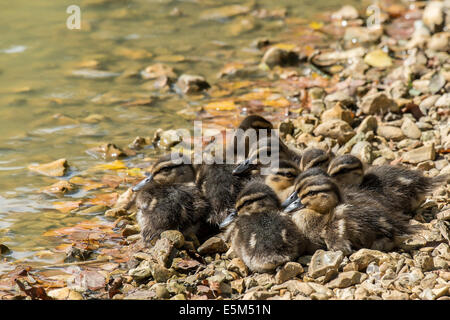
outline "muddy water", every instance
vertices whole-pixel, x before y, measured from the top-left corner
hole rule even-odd
[[[38,1],[16,0],[1,7],[0,14],[0,185],[0,243],[6,244],[12,251],[8,261],[32,261],[52,260],[41,252],[53,248],[64,240],[41,236],[46,231],[75,224],[86,219],[102,219],[102,212],[79,214],[57,212],[52,202],[89,197],[93,194],[82,189],[63,197],[50,196],[37,191],[59,180],[31,173],[26,167],[31,164],[48,162],[61,158],[68,159],[71,169],[65,180],[85,173],[90,167],[107,162],[87,154],[86,150],[106,141],[125,147],[136,136],[151,136],[156,128],[189,127],[191,123],[175,113],[188,105],[197,105],[208,97],[184,97],[175,93],[155,90],[143,80],[133,76],[152,63],[162,62],[174,67],[178,73],[202,74],[213,84],[225,62],[240,60],[257,62],[262,54],[249,45],[254,39],[264,37],[275,39],[289,27],[287,21],[293,17],[312,21],[322,11],[336,9],[346,3],[358,5],[358,1],[326,0],[303,1],[295,0],[227,1],[223,3],[213,0],[133,0]],[[287,9],[287,18],[260,19],[249,14],[232,17],[211,18],[211,10],[225,5],[238,4],[256,9]],[[66,26],[66,7],[74,4],[81,7],[81,30],[69,30]],[[154,100],[150,106],[125,107],[122,102],[150,97]],[[101,115],[101,121],[95,122],[85,119],[93,115]],[[146,156],[154,155],[157,151],[149,148],[144,152]],[[125,159],[128,166],[139,159]],[[242,22],[244,16],[250,20]],[[95,73],[93,69],[103,71]]]

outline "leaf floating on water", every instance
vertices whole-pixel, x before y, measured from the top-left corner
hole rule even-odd
[[[69,180],[69,182],[70,182],[77,185],[82,185],[84,190],[88,191],[97,189],[105,187],[105,184],[91,180],[80,177],[74,177]]]
[[[73,210],[79,208],[83,201],[79,200],[80,201],[70,201],[54,202],[53,205],[57,210],[63,213],[68,213]]]
[[[117,192],[113,193],[109,193],[97,195],[96,197],[92,199],[88,199],[85,204],[102,205],[109,207],[113,207],[116,202],[119,196]]]
[[[364,62],[371,66],[379,68],[383,68],[390,67],[392,64],[392,60],[388,55],[387,53],[382,50],[375,50],[370,52],[364,57]]]
[[[204,109],[208,110],[227,111],[235,110],[236,108],[236,104],[231,100],[226,100],[222,101],[212,102],[204,106]]]
[[[309,26],[311,28],[314,30],[318,30],[322,28],[323,28],[324,24],[320,22],[314,22],[314,21],[310,23]]]
[[[126,166],[123,161],[119,160],[115,160],[115,161],[111,163],[98,165],[94,167],[94,169],[101,170],[115,170],[126,169]]]
[[[61,159],[48,163],[40,165],[31,165],[27,167],[31,171],[48,176],[56,177],[60,177],[65,175],[67,170],[69,166],[67,160],[65,159]]]

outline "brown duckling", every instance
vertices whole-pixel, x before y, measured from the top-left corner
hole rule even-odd
[[[196,234],[199,238],[203,237],[204,232],[209,233],[210,228],[203,222],[211,210],[210,205],[196,186],[192,183],[184,183],[166,184],[155,181],[153,181],[144,185],[138,192],[136,198],[137,220],[141,229],[141,233],[144,243],[149,244],[151,240],[160,235],[163,231],[170,230],[178,230],[186,235]]]
[[[334,250],[340,250],[346,255],[351,254],[352,250],[357,250],[363,248],[370,248],[378,250],[390,250],[394,248],[399,237],[408,236],[418,230],[409,224],[407,218],[399,212],[387,212],[386,208],[367,193],[350,189],[344,189],[343,193],[353,193],[343,198],[341,191],[333,180],[325,175],[309,174],[307,170],[299,176],[295,186],[297,198],[285,208],[285,212],[293,212],[292,219],[303,234],[309,239],[311,245],[307,248],[310,253],[319,248]]]
[[[214,225],[219,225],[234,207],[237,196],[247,182],[251,177],[251,173],[243,174],[239,177],[232,174],[235,164],[228,164],[230,159],[225,158],[230,154],[223,149],[222,160],[223,158],[225,163],[220,163],[213,158],[208,162],[212,164],[205,163],[195,166],[197,172],[195,181],[198,187],[211,204],[212,210],[207,219],[208,222]],[[245,134],[251,129],[255,130],[256,138],[259,138],[260,130],[264,129],[267,130],[265,137],[270,136],[273,126],[269,121],[258,115],[250,115],[245,118],[239,126],[240,132]],[[236,152],[240,151],[245,138],[245,147],[244,145],[245,157],[248,153],[249,141],[246,137],[236,133],[234,137],[234,142],[233,146],[234,150],[233,156],[236,160],[239,156]]]
[[[305,239],[290,218],[280,211],[280,203],[278,197],[270,187],[259,181],[249,182],[239,195],[236,204],[236,210],[227,217],[221,225],[221,228],[227,228],[225,232],[225,237],[226,241],[231,241],[231,246],[234,251],[253,272],[272,272],[279,266],[289,261],[293,261],[303,253],[305,245]]]
[[[258,140],[260,135],[260,130],[265,130],[265,136],[270,138],[273,127],[272,123],[261,116],[257,115],[249,115],[242,121],[238,127],[234,137],[234,154],[237,155],[240,150],[239,146],[244,148],[244,158],[248,156],[249,150],[251,146],[249,137],[244,135],[250,129],[255,130],[256,140]],[[242,146],[243,142],[246,145]]]
[[[426,195],[433,191],[436,187],[443,183],[448,178],[445,176],[439,176],[432,178],[424,176],[422,172],[417,170],[411,170],[402,166],[384,165],[371,167],[364,172],[363,164],[358,158],[350,154],[346,154],[335,158],[331,161],[328,170],[329,175],[341,186],[351,186],[359,188],[362,191],[371,193],[379,201],[386,207],[391,210],[403,212],[411,216],[424,200]]]
[[[179,153],[171,153],[164,155],[157,159],[150,168],[146,178],[133,187],[133,191],[136,192],[142,189],[147,184],[153,181],[166,183],[164,184],[191,182],[195,181],[195,170],[191,163],[191,159],[186,155]]]
[[[250,149],[249,156],[243,161],[237,165],[233,171],[233,175],[242,175],[252,170],[256,170],[261,169],[262,166],[267,166],[271,163],[277,162],[281,160],[288,160],[298,164],[301,160],[301,155],[296,151],[286,145],[278,136],[273,135],[270,137],[265,137],[258,140],[256,144],[252,145]]]
[[[333,154],[322,149],[314,148],[308,148],[303,151],[302,156],[300,163],[300,170],[305,171],[310,168],[314,167],[318,167],[324,169],[322,170],[327,170],[329,162],[333,156]]]

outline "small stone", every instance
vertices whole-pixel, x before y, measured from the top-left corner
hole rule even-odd
[[[435,106],[438,107],[449,107],[450,105],[450,93],[445,93],[435,102]]]
[[[186,300],[186,298],[184,294],[180,293],[181,294],[178,294],[174,296],[171,298],[169,299],[172,300]]]
[[[351,111],[344,109],[340,103],[337,103],[333,108],[329,109],[324,112],[323,113],[321,117],[322,122],[325,122],[334,119],[342,120],[350,124],[352,123],[353,119],[353,114]]]
[[[129,270],[128,273],[129,276],[133,277],[133,279],[140,280],[150,277],[152,275],[151,268],[151,264],[149,261],[145,260],[140,263],[138,267]]]
[[[448,295],[449,290],[450,286],[450,285],[447,284],[440,288],[432,289],[432,294],[434,295],[434,299],[437,299],[443,296]]]
[[[126,155],[123,151],[123,150],[118,147],[114,144],[110,143],[106,143],[99,146],[90,149],[86,151],[89,154],[95,157],[100,157],[107,160],[117,159],[121,157]]]
[[[444,51],[448,50],[450,43],[449,45],[450,33],[448,32],[441,32],[433,35],[428,41],[427,45],[430,50],[437,51]]]
[[[371,131],[375,132],[378,126],[378,122],[375,116],[368,116],[364,118],[364,119],[361,123],[356,130],[357,133],[361,133],[359,132],[366,133],[370,131]]]
[[[381,293],[383,294],[382,295],[383,300],[409,300],[409,294],[404,292],[402,292],[395,290],[390,290],[386,292]]]
[[[422,134],[420,129],[418,127],[411,119],[407,118],[405,118],[401,127],[401,129],[405,136],[412,139],[420,139],[421,135]]]
[[[40,192],[48,193],[53,194],[64,194],[73,190],[74,189],[74,185],[67,181],[63,180],[61,180],[47,187],[40,189]]]
[[[447,209],[447,210],[440,212],[436,215],[437,219],[446,221],[450,221],[450,209]]]
[[[301,280],[290,280],[284,283],[284,285],[286,285],[287,290],[293,294],[291,295],[296,295],[300,294],[304,296],[310,296],[314,291],[308,283],[300,281]]]
[[[155,284],[152,288],[155,290],[156,296],[159,299],[166,299],[170,298],[170,294],[166,287],[166,285],[158,283],[159,284]]]
[[[217,237],[211,237],[202,244],[197,250],[199,254],[204,255],[208,255],[218,253],[223,253],[227,251],[228,247],[226,243],[221,238]]]
[[[169,230],[162,232],[160,236],[161,239],[168,239],[175,247],[175,248],[179,249],[184,245],[185,241],[183,234],[177,230]]]
[[[166,77],[169,79],[176,79],[176,75],[173,68],[167,65],[160,63],[156,63],[158,64],[151,65],[147,67],[143,70],[141,74],[142,78],[147,80],[150,79],[156,79],[162,77]]]
[[[358,11],[353,6],[349,5],[345,5],[340,9],[332,14],[332,19],[337,20],[353,20],[358,18],[359,16]]]
[[[277,47],[270,47],[265,53],[262,59],[262,64],[266,65],[270,68],[277,66],[285,66],[294,65],[298,63],[299,59],[298,55],[294,52],[281,49]]]
[[[65,287],[65,288],[51,290],[46,294],[50,297],[57,300],[83,300],[83,296],[78,292]]]
[[[243,277],[245,277],[247,276],[249,271],[248,268],[243,261],[239,258],[235,258],[231,260],[227,267],[227,270],[232,271],[237,273]]]
[[[309,276],[313,278],[317,278],[326,274],[330,270],[338,270],[339,266],[343,259],[343,253],[340,251],[335,252],[331,251],[317,250],[314,254],[311,260],[308,271]]]
[[[428,289],[423,290],[422,293],[419,294],[419,298],[422,300],[433,300],[437,297],[436,296],[433,292],[432,289],[426,288]]]
[[[373,115],[377,114],[381,114],[383,115],[389,111],[394,112],[398,112],[398,105],[383,92],[379,92],[377,93],[369,94],[365,96],[362,100],[360,107],[361,111],[365,114],[369,114]]]
[[[48,163],[40,165],[31,165],[27,167],[31,171],[48,176],[57,177],[61,177],[65,175],[69,166],[67,160],[65,159],[61,159]]]
[[[291,279],[304,272],[303,268],[300,263],[292,262],[288,262],[276,273],[275,278],[276,283],[279,284],[283,283]]]
[[[265,300],[271,297],[273,297],[278,294],[276,292],[264,291],[252,291],[247,293],[243,296],[242,300]]]
[[[367,64],[374,67],[381,68],[386,68],[391,66],[392,64],[392,60],[388,55],[387,53],[380,49],[369,52],[365,57],[363,61]]]
[[[405,138],[405,136],[401,129],[397,127],[385,125],[380,125],[382,126],[378,126],[377,133],[378,135],[390,140],[397,141],[399,141]]]
[[[436,154],[435,150],[434,143],[433,144],[414,149],[405,153],[402,155],[403,161],[403,162],[407,162],[413,164],[417,164],[424,161],[431,160],[435,160]]]
[[[168,267],[171,265],[174,251],[174,246],[171,241],[165,238],[161,239],[158,239],[155,244],[150,250],[150,253],[153,257],[158,263],[159,264]]]
[[[354,147],[352,148],[351,153],[353,155],[357,157],[364,163],[366,163],[371,164],[373,159],[372,151],[372,147],[370,143],[366,141],[361,141],[357,143],[356,143]]]
[[[183,141],[183,134],[184,133],[179,130],[168,130],[161,132],[159,135],[159,147],[168,150]]]
[[[231,288],[238,292],[240,295],[245,289],[245,283],[244,279],[238,279],[231,282]]]
[[[339,273],[338,277],[330,282],[327,286],[331,288],[346,288],[353,285],[361,283],[363,276],[363,274],[357,271],[349,271],[347,272]]]
[[[327,109],[333,108],[339,102],[341,106],[346,107],[350,107],[354,105],[355,103],[355,99],[343,91],[337,91],[331,94],[330,94],[325,97],[324,101],[327,107]]]
[[[358,270],[361,271],[365,270],[370,263],[374,262],[378,264],[381,261],[388,260],[389,256],[386,254],[382,252],[376,250],[366,249],[361,249],[351,255],[349,259],[353,262],[358,266]]]
[[[426,6],[423,12],[422,19],[424,23],[433,33],[439,28],[443,25],[444,19],[444,2],[442,1],[429,1]]]
[[[321,124],[313,131],[316,136],[323,136],[338,140],[338,143],[342,145],[351,139],[355,134],[352,128],[347,122],[340,120],[330,120]]]
[[[424,252],[419,252],[414,258],[414,265],[424,271],[429,271],[433,269],[434,267],[434,265],[433,258],[426,253]]]
[[[186,94],[197,93],[210,88],[210,84],[206,81],[204,77],[196,75],[192,75],[184,74],[179,77],[177,84],[178,86],[184,94]]]
[[[0,243],[0,255],[3,255],[8,254],[12,251],[5,245]]]
[[[163,283],[167,281],[171,276],[172,274],[169,269],[168,269],[161,265],[157,264],[151,264],[151,273],[154,280],[159,283]]]

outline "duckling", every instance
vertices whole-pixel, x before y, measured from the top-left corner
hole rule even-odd
[[[408,236],[417,231],[415,227],[408,224],[408,219],[399,212],[393,212],[387,213],[385,207],[367,193],[344,188],[343,193],[353,193],[343,198],[341,191],[331,178],[324,175],[311,174],[307,171],[300,175],[294,187],[298,197],[285,208],[285,212],[293,212],[292,219],[303,234],[308,238],[310,245],[307,249],[309,253],[319,248],[331,250],[340,250],[346,255],[351,254],[352,250],[357,250],[363,248],[370,248],[385,251],[395,248],[397,237]]]
[[[259,139],[256,144],[252,145],[250,149],[249,156],[243,161],[239,163],[233,171],[233,175],[241,175],[246,173],[250,170],[257,170],[262,164],[265,165],[282,160],[288,160],[298,164],[301,160],[301,155],[289,147],[277,136],[272,135],[271,137]]]
[[[228,164],[230,159],[226,158],[229,153],[224,150],[222,156],[226,163],[217,163],[214,158],[207,162],[212,164],[203,163],[195,166],[196,172],[196,176],[195,181],[197,186],[203,193],[206,198],[211,204],[212,210],[207,219],[207,221],[213,225],[219,225],[234,207],[237,196],[247,182],[251,177],[251,173],[243,174],[239,177],[232,174],[235,164]],[[271,135],[272,124],[267,120],[260,116],[256,115],[250,115],[243,120],[238,128],[246,132],[251,129],[255,130],[257,138],[259,136],[259,129],[267,129],[267,137]],[[240,150],[239,144],[244,142],[242,139],[245,139],[245,156],[248,154],[249,139],[236,133],[234,140],[233,149],[234,147],[233,160],[240,156],[236,153]]]
[[[300,170],[305,171],[310,168],[315,167],[319,167],[327,171],[328,165],[333,155],[333,154],[322,149],[314,148],[308,148],[303,151],[302,156],[300,163]]]
[[[425,177],[419,170],[411,170],[405,167],[389,165],[373,166],[364,172],[363,164],[358,158],[350,154],[346,154],[335,158],[330,163],[328,170],[329,175],[340,185],[345,186],[354,186],[365,192],[369,192],[381,202],[386,207],[391,210],[400,211],[411,216],[424,200],[426,195],[431,192],[438,186],[447,180],[447,176],[438,176],[433,178]]]
[[[146,178],[133,187],[132,191],[136,192],[142,189],[147,184],[153,181],[162,182],[166,184],[175,183],[193,182],[195,179],[195,170],[191,163],[191,159],[186,155],[179,153],[178,154],[170,153],[160,157],[150,168]]]
[[[274,165],[269,168],[270,172],[268,175],[262,176],[265,184],[272,188],[272,190],[276,193],[278,197],[281,202],[285,201],[290,194],[294,191],[294,186],[295,180],[300,173],[298,166],[295,162],[288,160],[284,160],[282,159]]]
[[[299,231],[291,219],[280,211],[280,203],[278,197],[270,187],[259,181],[252,181],[246,185],[239,195],[236,204],[235,210],[220,225],[221,229],[226,228],[224,235],[225,240],[231,242],[231,248],[249,268],[252,272],[272,272],[279,266],[289,261],[294,260],[303,253],[305,246],[305,239]]]
[[[136,197],[137,219],[139,225],[141,229],[141,233],[144,243],[149,244],[154,238],[159,236],[163,231],[170,230],[178,230],[187,236],[195,233],[200,239],[211,230],[204,223],[205,218],[212,209],[209,204],[198,189],[193,183],[175,183],[166,184],[155,181],[151,181],[143,186],[138,192]]]
[[[257,115],[249,115],[242,121],[238,127],[238,131],[240,128],[240,132],[236,132],[234,138],[234,154],[237,155],[239,150],[239,146],[245,143],[244,148],[244,157],[247,157],[249,152],[250,146],[249,138],[244,135],[250,129],[256,130],[255,131],[257,141],[259,139],[260,131],[258,130],[266,130],[266,136],[269,137],[271,136],[271,131],[273,127],[272,123],[261,116]]]

